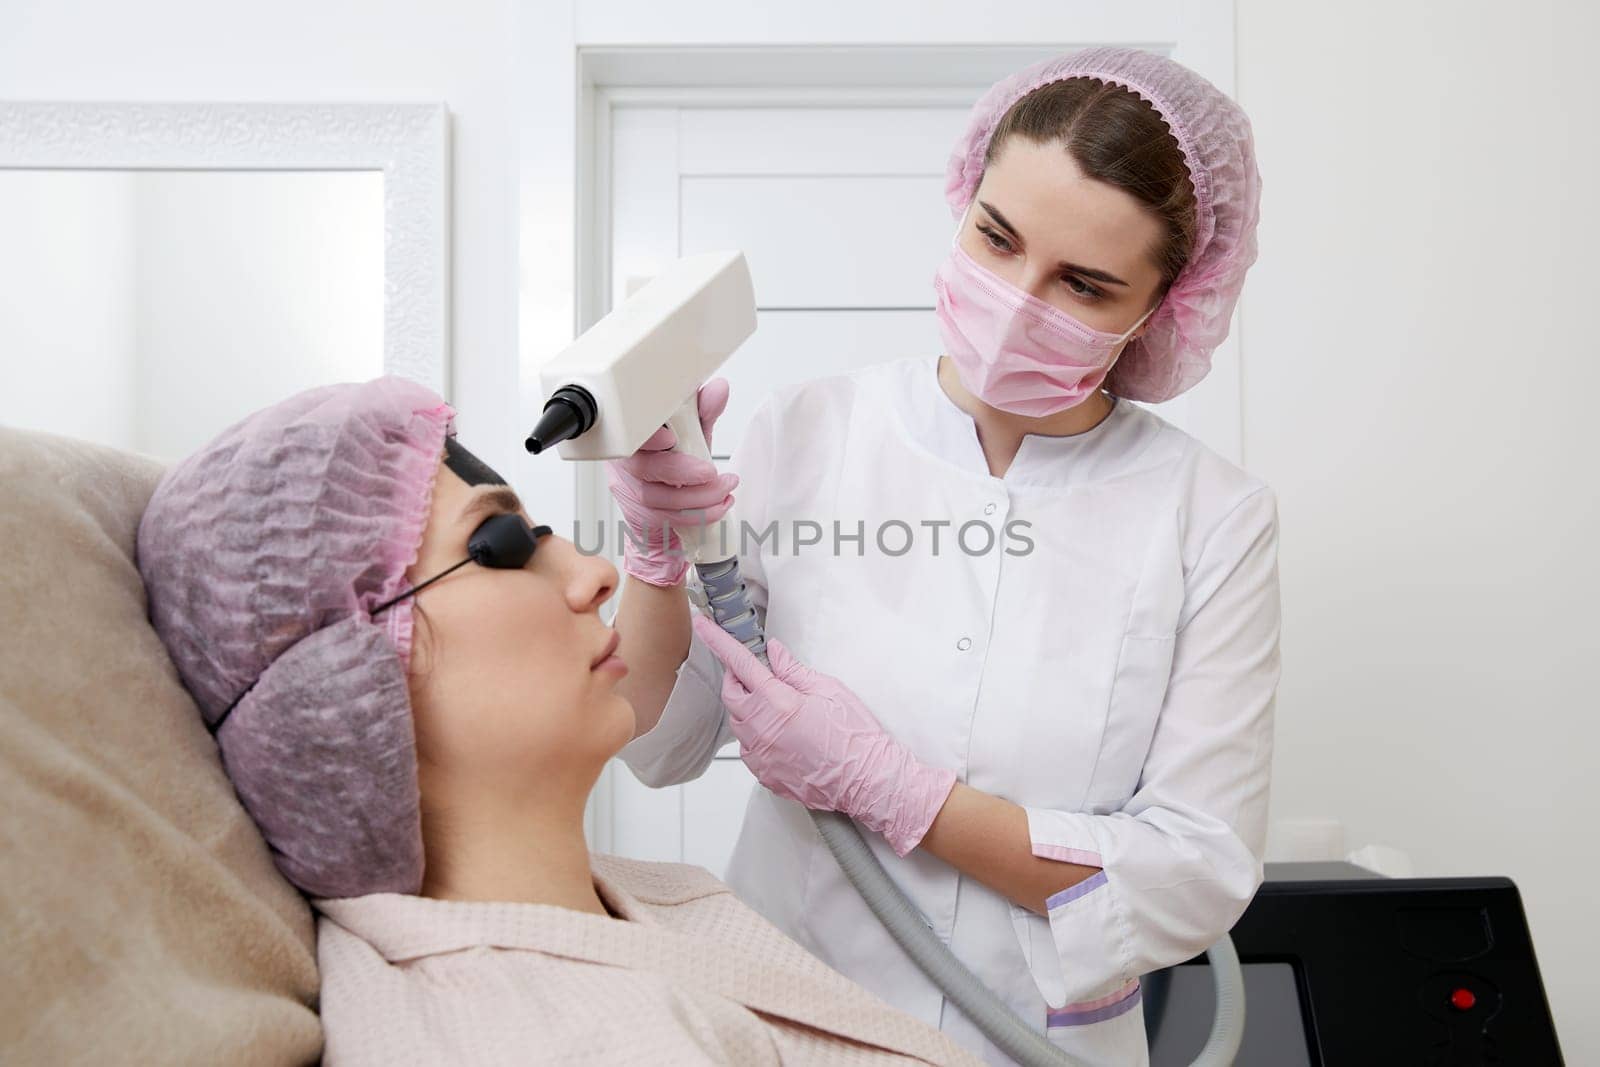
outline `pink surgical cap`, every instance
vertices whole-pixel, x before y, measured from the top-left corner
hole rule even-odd
[[[1130,89],[1153,106],[1175,137],[1190,175],[1196,197],[1197,229],[1190,257],[1141,336],[1127,345],[1105,382],[1111,392],[1137,401],[1158,402],[1172,398],[1198,383],[1210,371],[1212,351],[1225,339],[1247,268],[1256,260],[1260,186],[1250,122],[1242,109],[1206,79],[1170,59],[1146,51],[1117,47],[1095,47],[1041,61],[993,85],[977,102],[947,164],[945,194],[953,216],[959,220],[977,190],[989,141],[1010,106],[1041,86],[1069,78],[1089,78]]]
[[[217,740],[224,767],[286,878],[311,896],[335,897],[420,890],[423,862],[414,734],[406,673],[412,638],[412,598],[406,598],[372,621],[370,610],[406,589],[406,572],[418,556],[445,437],[454,432],[454,410],[433,392],[399,377],[382,377],[368,382],[315,387],[247,417],[165,472],[141,519],[136,558],[147,592],[149,617]]]

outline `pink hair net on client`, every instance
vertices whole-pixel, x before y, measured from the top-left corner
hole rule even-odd
[[[217,740],[225,770],[287,879],[313,897],[345,897],[377,892],[416,893],[422,885],[423,858],[415,744],[407,676],[412,636],[413,598],[406,597],[372,620],[371,610],[408,589],[405,572],[416,560],[430,511],[434,479],[455,414],[449,404],[424,387],[393,376],[362,383],[318,386],[247,417],[165,473],[142,517],[137,536],[137,561],[147,592],[149,617]]]
[[[1133,48],[1095,47],[1041,61],[995,84],[976,103],[946,166],[945,197],[954,217],[960,219],[980,183],[986,151],[996,127],[1013,104],[1041,86],[1069,78],[1085,77],[1128,88],[1152,105],[1172,132],[1187,165],[1196,198],[1196,233],[1189,260],[1150,319],[1146,334],[1129,343],[1106,378],[1106,388],[1117,395],[1144,402],[1168,401],[1199,382],[1210,371],[1212,351],[1225,339],[1246,272],[1257,256],[1260,185],[1250,122],[1242,109],[1206,79],[1168,58]]]

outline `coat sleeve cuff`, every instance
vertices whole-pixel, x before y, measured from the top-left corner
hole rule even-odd
[[[1129,928],[1117,885],[1117,872],[1104,866],[1105,848],[1096,836],[1092,816],[1026,807],[1033,855],[1099,869],[1089,877],[1051,896],[1046,902],[1047,916],[1028,915],[1029,944],[1024,946],[1036,984],[1050,1009],[1050,1026],[1097,1022],[1129,1010],[1138,1003],[1138,979],[1130,973]]]
[[[719,749],[733,738],[721,697],[723,667],[711,649],[692,633],[688,654],[678,670],[674,686],[654,728],[628,742],[618,754],[643,784],[657,788],[689,781],[701,776]]]

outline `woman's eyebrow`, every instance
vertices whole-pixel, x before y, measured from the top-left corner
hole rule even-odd
[[[457,522],[464,522],[471,518],[490,513],[514,513],[523,511],[521,500],[514,491],[505,486],[494,486],[471,496],[462,509]]]
[[[1062,260],[1058,265],[1059,269],[1070,271],[1106,283],[1127,287],[1129,283],[1101,270],[1079,266]],[[990,204],[980,200],[978,202],[997,224],[1018,242],[1022,242],[1021,236],[1011,224]]]

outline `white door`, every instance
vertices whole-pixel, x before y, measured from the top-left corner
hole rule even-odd
[[[712,452],[721,464],[735,450],[752,411],[773,387],[914,354],[934,354],[941,349],[933,308],[932,278],[956,227],[942,195],[946,158],[982,85],[966,97],[956,92],[923,106],[885,105],[730,106],[617,106],[611,113],[609,144],[610,298],[612,307],[676,256],[729,247],[745,251],[759,308],[757,331],[721,369],[731,386],[729,406],[713,431]],[[609,824],[596,835],[603,850],[636,858],[690,862],[723,876],[754,780],[730,744],[697,782],[661,790],[645,788],[619,760],[609,769],[609,792],[595,810]],[[605,517],[605,530],[617,530],[615,510]],[[1162,410],[1176,422],[1183,412]]]

